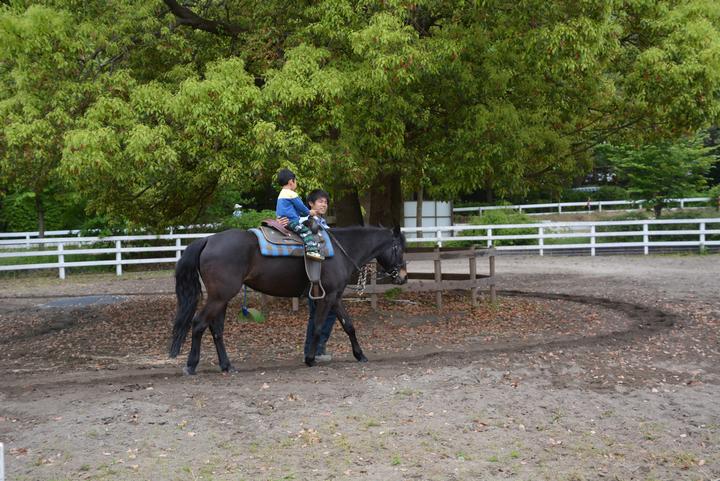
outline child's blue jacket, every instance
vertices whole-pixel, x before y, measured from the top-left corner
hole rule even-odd
[[[301,216],[309,216],[309,209],[304,204],[296,192],[289,189],[282,189],[278,197],[276,207],[276,213],[277,217],[286,217],[290,221],[298,221]]]

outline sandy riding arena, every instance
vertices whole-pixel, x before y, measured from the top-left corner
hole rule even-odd
[[[104,274],[71,274],[66,281],[36,277],[0,278],[0,437],[4,445],[7,480],[534,480],[720,480],[720,256],[676,256],[576,258],[500,256],[497,260],[499,303],[473,308],[465,293],[447,294],[441,314],[434,305],[434,295],[403,295],[382,299],[377,312],[365,301],[347,302],[369,363],[354,362],[346,335],[337,327],[328,346],[334,360],[309,369],[301,362],[306,310],[293,313],[287,300],[270,303],[266,323],[254,323],[237,316],[241,306],[236,298],[228,312],[225,341],[236,372],[221,375],[209,331],[205,337],[197,376],[182,376],[188,342],[177,360],[166,358],[174,307],[172,272],[131,273],[120,278]]]

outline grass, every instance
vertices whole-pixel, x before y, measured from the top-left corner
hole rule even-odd
[[[460,461],[471,461],[471,457],[467,454],[464,452],[461,451],[456,453],[455,458]]]

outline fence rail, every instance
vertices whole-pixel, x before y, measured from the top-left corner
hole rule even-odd
[[[599,211],[626,210],[635,210],[641,208],[648,201],[644,200],[615,200],[613,201],[598,201],[554,203],[526,204],[465,207],[453,208],[453,213],[458,213],[477,212],[480,216],[484,211],[491,210],[516,210],[527,213],[529,215],[538,215],[552,213],[576,213],[595,209]],[[675,205],[682,209],[691,206],[687,205],[701,203],[705,204],[712,199],[708,197],[694,197],[690,198],[667,199],[667,203],[671,206]],[[613,209],[618,206],[625,206],[630,208],[624,209]]]
[[[69,230],[49,230],[44,232],[44,237],[41,238],[39,231],[13,232],[0,232],[0,248],[5,244],[16,244],[18,240],[23,239],[26,246],[31,245],[30,241],[42,239],[50,240],[64,238],[69,236],[78,237],[82,237],[83,230],[74,229]],[[201,224],[197,225],[178,226],[167,229],[169,235],[179,231],[180,232],[192,229],[194,230],[204,228],[217,228],[216,224]],[[100,232],[91,230],[85,232],[94,233]]]
[[[494,247],[499,251],[536,251],[541,255],[550,250],[587,249],[593,257],[599,250],[623,247],[642,247],[644,254],[649,255],[651,248],[666,247],[694,247],[701,250],[711,246],[720,246],[720,218],[700,219],[634,220],[626,221],[598,221],[550,222],[522,224],[471,225],[402,229],[408,233],[423,232],[423,238],[407,238],[408,244],[430,242],[440,246],[448,242],[483,242],[489,247]],[[686,237],[680,240],[654,239],[659,237]],[[576,239],[584,242],[572,242]]]
[[[549,222],[525,224],[448,226],[402,229],[407,234],[423,232],[423,238],[407,238],[408,245],[425,244],[440,247],[448,243],[461,246],[480,245],[484,247],[493,247],[498,251],[537,252],[540,256],[550,251],[564,252],[582,250],[590,255],[621,248],[641,249],[645,255],[659,248],[678,247],[702,250],[720,245],[720,218],[702,219],[688,219],[574,222]],[[57,269],[60,278],[64,279],[69,268],[96,266],[114,266],[118,276],[123,274],[123,266],[142,264],[175,264],[188,243],[194,239],[209,236],[213,233],[96,237],[66,237],[35,239],[0,240],[4,250],[0,251],[0,271],[20,271],[42,269]],[[142,255],[157,253],[160,257]],[[136,245],[152,243],[161,245]],[[440,252],[441,259],[446,254]],[[76,256],[83,256],[81,261]]]

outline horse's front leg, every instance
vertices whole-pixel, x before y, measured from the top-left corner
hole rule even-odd
[[[309,347],[305,353],[305,362],[310,368],[316,364],[315,357],[319,340],[321,334],[322,326],[330,311],[333,306],[333,304],[324,299],[316,301],[314,314],[311,320],[313,335]],[[311,332],[309,328],[307,332]]]
[[[363,353],[356,336],[355,328],[349,315],[343,304],[341,299],[337,302],[336,312],[341,325],[349,337],[351,343],[354,356],[358,362],[367,362],[368,360]]]

